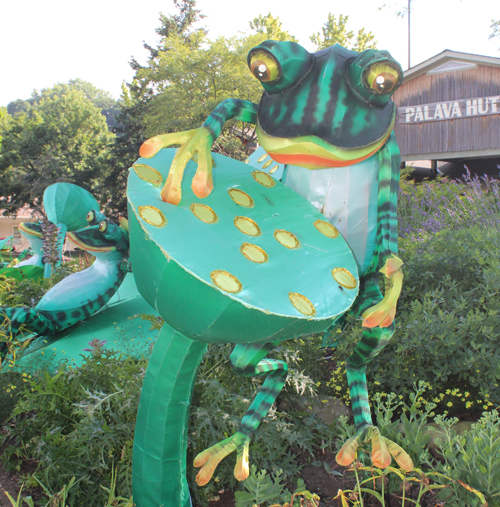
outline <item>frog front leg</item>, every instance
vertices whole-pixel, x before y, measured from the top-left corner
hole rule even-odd
[[[264,358],[278,343],[255,343],[253,344],[240,344],[236,345],[230,357],[230,363],[235,372],[247,377],[267,375],[264,383],[244,416],[236,433],[227,439],[213,446],[196,456],[194,463],[195,468],[202,467],[198,473],[196,479],[198,485],[203,486],[209,482],[219,462],[233,451],[237,451],[237,460],[234,472],[235,477],[240,481],[245,480],[249,474],[249,464],[248,459],[250,438],[268,412],[284,386],[288,371],[287,364],[282,361]]]
[[[213,143],[220,134],[226,121],[233,119],[256,124],[258,105],[249,101],[234,99],[226,99],[215,108],[201,127],[187,131],[160,135],[147,140],[143,144],[140,149],[141,157],[149,158],[153,156],[161,149],[177,144],[182,145],[177,152],[172,162],[167,180],[161,192],[163,201],[178,205],[182,197],[181,186],[184,170],[190,159],[197,156],[198,168],[192,182],[192,189],[195,195],[200,198],[207,197],[213,189],[211,147]]]
[[[371,443],[372,450],[371,455],[372,463],[379,468],[385,468],[391,464],[391,454],[402,468],[409,471],[413,468],[413,462],[406,452],[398,445],[386,438],[381,436],[377,427],[373,425],[370,411],[366,375],[366,367],[382,350],[394,333],[394,320],[389,326],[364,328],[362,338],[347,361],[347,376],[356,430],[356,435],[348,440],[343,446],[337,455],[336,460],[341,466],[347,466],[353,462],[356,456],[357,448],[364,443]],[[377,275],[368,275],[362,279],[360,288],[362,295],[360,301],[352,311],[358,317],[365,313],[367,309],[380,303],[383,299],[376,280]]]

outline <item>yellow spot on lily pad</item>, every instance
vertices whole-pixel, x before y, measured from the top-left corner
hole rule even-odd
[[[256,263],[265,263],[268,259],[268,254],[261,248],[255,245],[245,242],[240,248],[240,252],[249,260]]]
[[[240,216],[236,216],[234,220],[235,226],[243,233],[250,236],[260,236],[261,232],[260,228],[256,222],[251,219],[247,217]]]
[[[316,309],[313,303],[306,297],[298,293],[290,292],[289,294],[289,298],[292,304],[298,311],[304,315],[309,316],[314,316],[316,313]]]
[[[191,211],[197,218],[206,223],[212,224],[218,221],[218,217],[214,210],[208,206],[203,204],[196,203],[192,203],[190,206]]]
[[[274,160],[268,160],[268,161],[264,163],[263,168],[265,169],[271,165],[273,161]]]
[[[215,285],[221,289],[227,292],[234,293],[238,292],[242,289],[242,285],[240,281],[233,275],[228,272],[221,270],[213,270],[210,274],[212,280]]]
[[[158,208],[151,206],[138,206],[138,212],[141,218],[147,223],[156,227],[161,227],[165,226],[168,222],[164,215]]]
[[[330,223],[326,221],[320,220],[315,220],[314,225],[319,232],[326,236],[330,238],[334,238],[338,237],[339,233],[338,229]]]
[[[145,181],[149,182],[155,186],[161,186],[163,182],[163,179],[160,173],[154,168],[144,164],[137,163],[133,165],[133,168],[138,177]]]
[[[267,154],[263,154],[265,155],[261,155],[258,160],[259,163],[263,162],[267,157]]]
[[[243,162],[246,164],[248,164],[250,159],[248,158]]]
[[[269,174],[273,174],[278,170],[279,166],[280,165],[276,165],[274,166],[269,170]]]
[[[247,208],[251,208],[254,206],[254,202],[252,198],[246,193],[241,190],[234,188],[229,188],[228,192],[231,198],[235,203],[239,205]]]
[[[254,180],[265,187],[270,188],[274,186],[276,184],[274,179],[266,173],[261,171],[256,170],[252,174]]]
[[[347,269],[343,268],[336,268],[332,270],[332,276],[337,283],[342,286],[348,289],[353,289],[357,287],[357,282],[355,278]]]
[[[276,230],[274,234],[275,239],[282,245],[290,249],[295,249],[299,247],[300,243],[296,236],[290,232],[285,230]]]

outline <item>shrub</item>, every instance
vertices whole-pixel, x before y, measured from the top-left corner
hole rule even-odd
[[[401,242],[401,256],[405,262],[405,279],[396,317],[396,331],[391,341],[369,365],[371,391],[393,392],[408,396],[415,381],[422,380],[431,385],[429,393],[440,411],[452,414],[479,413],[500,403],[500,301],[499,293],[500,281],[500,232],[475,226],[468,229],[443,230],[423,238],[418,242],[409,237]],[[335,350],[335,356],[339,365],[347,359],[360,339],[362,331],[358,321],[349,318]],[[347,385],[341,384],[344,393]]]
[[[135,419],[147,360],[136,361],[120,357],[115,353],[103,350],[95,342],[93,355],[85,360],[80,368],[61,369],[52,379],[48,374],[27,381],[28,388],[18,402],[13,413],[13,419],[4,428],[7,446],[2,459],[9,466],[19,466],[23,460],[33,460],[37,467],[35,475],[51,492],[59,491],[75,476],[76,482],[68,493],[71,505],[102,506],[106,500],[106,493],[99,484],[112,484],[112,470],[116,471],[116,494],[126,498],[131,496],[131,464]],[[240,377],[233,373],[228,363],[232,345],[217,344],[209,347],[201,365],[193,397],[189,427],[188,464],[201,451],[235,432],[243,415],[261,384],[261,379]],[[283,469],[282,479],[293,479],[300,472],[299,454],[312,456],[316,449],[331,442],[334,436],[331,430],[308,412],[294,411],[284,414],[272,409],[251,441],[250,460],[257,468],[272,471]],[[284,397],[299,393],[311,399],[318,383],[297,368],[311,369],[320,372],[318,336],[310,339],[285,342],[276,350],[275,356],[289,360],[291,370]],[[213,481],[206,487],[198,488],[193,481],[197,471],[188,466],[192,492],[197,505],[207,505],[221,488],[235,488],[237,483],[233,475],[235,457],[231,456],[219,465]],[[35,478],[29,475],[26,479],[28,486],[36,486]]]

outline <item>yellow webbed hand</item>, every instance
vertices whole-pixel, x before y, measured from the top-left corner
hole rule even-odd
[[[397,256],[393,255],[386,262],[384,266],[380,271],[385,277],[385,295],[381,302],[365,311],[362,316],[363,320],[363,327],[387,327],[391,325],[394,320],[396,312],[397,302],[401,293],[403,277],[402,268],[403,262]]]
[[[210,194],[213,188],[211,147],[213,142],[213,137],[209,129],[202,127],[187,131],[160,135],[149,139],[143,143],[140,149],[140,157],[151,158],[161,149],[178,144],[182,144],[174,158],[165,184],[161,192],[162,200],[172,204],[178,204],[182,196],[181,185],[185,167],[191,158],[197,158],[198,168],[192,182],[192,189],[196,196],[201,198],[206,197]]]

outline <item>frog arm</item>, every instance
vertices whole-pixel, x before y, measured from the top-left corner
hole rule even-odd
[[[362,316],[364,327],[389,327],[394,320],[397,302],[401,291],[403,277],[402,268],[403,262],[397,257],[398,249],[397,204],[399,184],[400,158],[399,150],[393,132],[379,154],[379,162],[380,166],[379,177],[377,224],[377,253],[367,273],[368,274],[378,271],[384,275],[385,291],[384,298],[379,303],[365,311]]]
[[[197,475],[196,480],[199,486],[203,486],[209,482],[219,462],[232,452],[236,451],[237,459],[234,474],[237,480],[242,481],[249,476],[249,448],[250,438],[265,416],[284,386],[289,368],[283,361],[271,359],[264,359],[268,352],[272,350],[277,343],[263,343],[237,344],[230,357],[230,362],[235,372],[248,377],[266,375],[264,383],[240,423],[238,430],[235,434],[223,441],[218,443],[196,456],[194,463],[195,468],[201,467]]]
[[[226,99],[215,108],[201,127],[187,131],[160,135],[147,140],[143,144],[140,149],[141,157],[149,158],[155,155],[160,149],[177,144],[182,144],[172,162],[167,180],[161,192],[163,201],[178,205],[182,197],[181,186],[184,170],[190,159],[197,156],[198,168],[192,182],[192,189],[196,196],[201,198],[209,196],[213,188],[211,146],[220,134],[226,121],[232,119],[255,124],[257,119],[257,113],[258,105],[249,101],[234,99]]]

